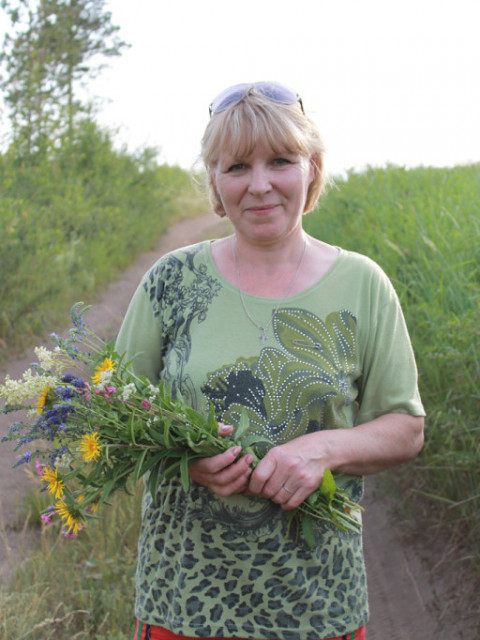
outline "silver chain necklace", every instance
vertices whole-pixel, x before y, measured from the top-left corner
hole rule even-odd
[[[307,245],[307,237],[305,240],[301,257],[294,275],[285,292],[273,311],[269,320],[264,326],[257,323],[252,317],[247,307],[243,292],[241,287],[239,263],[237,255],[235,238],[232,238],[232,250],[237,276],[237,284],[242,305],[245,313],[251,323],[261,331],[260,340],[262,345],[264,344],[267,338],[267,331],[273,321],[280,306],[289,295],[295,283],[303,263],[305,257]]]

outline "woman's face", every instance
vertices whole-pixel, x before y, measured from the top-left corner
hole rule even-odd
[[[263,143],[259,143],[250,155],[239,157],[226,151],[222,153],[216,166],[211,172],[213,183],[227,215],[234,226],[237,233],[247,240],[255,244],[264,244],[273,243],[288,237],[293,231],[301,229],[301,223],[309,186],[314,177],[313,163],[306,157],[296,154],[275,152]]]

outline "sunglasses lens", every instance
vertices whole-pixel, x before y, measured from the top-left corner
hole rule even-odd
[[[287,104],[294,104],[298,101],[299,97],[297,93],[282,85],[272,82],[259,82],[254,87],[264,96],[276,102]]]
[[[210,111],[213,113],[218,113],[225,110],[229,106],[238,102],[243,98],[252,87],[252,84],[239,84],[225,90],[214,99],[210,106]]]
[[[297,93],[286,87],[274,82],[259,82],[251,84],[241,84],[228,88],[216,97],[210,106],[210,113],[219,113],[227,109],[230,105],[235,104],[245,97],[250,89],[255,89],[261,94],[272,101],[284,104],[294,104],[301,99]]]

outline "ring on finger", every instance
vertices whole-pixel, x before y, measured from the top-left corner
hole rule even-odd
[[[282,486],[282,489],[287,492],[287,493],[292,494],[295,492],[289,489],[285,486]]]

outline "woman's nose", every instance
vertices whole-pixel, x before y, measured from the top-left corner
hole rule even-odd
[[[262,166],[252,167],[250,178],[249,190],[251,194],[256,195],[260,195],[268,192],[271,188],[270,176],[267,168]]]

